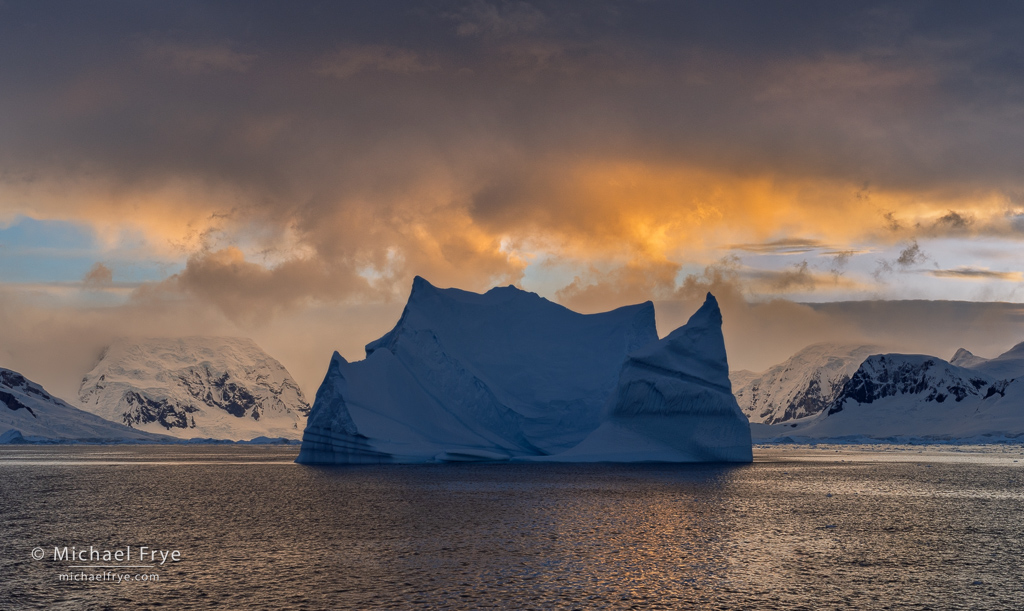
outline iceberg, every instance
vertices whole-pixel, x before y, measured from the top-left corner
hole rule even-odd
[[[366,347],[366,359],[350,363],[335,352],[309,413],[298,462],[312,464],[393,463],[516,460],[653,460],[658,461],[751,460],[749,427],[732,396],[718,306],[712,296],[687,325],[658,341],[653,303],[647,302],[597,314],[581,315],[532,293],[508,285],[480,294],[454,289],[439,289],[417,276],[407,304],[395,328]]]

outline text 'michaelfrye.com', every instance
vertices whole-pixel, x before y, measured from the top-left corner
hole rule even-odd
[[[36,560],[49,560],[53,562],[69,563],[61,566],[68,571],[58,574],[58,581],[77,582],[155,582],[160,580],[160,575],[153,572],[139,572],[140,569],[154,569],[179,562],[183,559],[180,550],[167,550],[144,545],[128,546],[116,548],[99,548],[93,545],[85,546],[65,546],[52,546],[52,552],[48,554],[44,547],[36,547],[31,552],[31,557]]]

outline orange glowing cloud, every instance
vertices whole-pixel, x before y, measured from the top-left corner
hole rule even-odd
[[[546,179],[502,198],[488,192],[474,210],[474,216],[487,230],[513,232],[522,240],[536,239],[537,243],[557,254],[584,261],[598,259],[707,262],[719,258],[718,249],[731,244],[762,242],[794,236],[812,236],[816,244],[829,244],[834,250],[851,250],[855,244],[869,242],[891,243],[921,235],[935,235],[947,231],[965,231],[970,224],[991,229],[1006,223],[1007,198],[995,192],[957,194],[881,190],[868,194],[861,185],[830,179],[764,173],[745,175],[670,164],[600,161],[560,165],[548,170]]]

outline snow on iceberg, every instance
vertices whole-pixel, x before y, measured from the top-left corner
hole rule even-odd
[[[711,298],[689,324],[659,343],[651,302],[585,316],[512,286],[495,288],[482,295],[455,289],[439,289],[417,276],[403,314],[393,330],[366,346],[366,359],[350,363],[335,352],[309,415],[298,462],[323,464],[544,459],[561,456],[593,435],[608,418],[628,419],[629,402],[620,405],[621,385],[652,373],[639,370],[639,362],[660,363],[703,391],[688,388],[686,398],[675,396],[681,385],[662,380],[653,385],[669,394],[661,412],[637,414],[637,422],[652,422],[651,418],[671,420],[681,438],[668,446],[676,449],[691,444],[695,433],[715,443],[714,424],[728,420],[708,393],[719,393],[721,402],[731,402],[729,425],[745,431],[746,453],[665,452],[662,432],[652,439],[652,450],[642,456],[634,442],[628,454],[580,455],[579,460],[750,460],[749,429],[731,394],[716,302]],[[689,338],[710,337],[710,341],[675,341],[684,335]],[[695,401],[688,412],[679,402]],[[731,445],[736,435],[722,433]],[[631,366],[628,355],[641,359]],[[711,331],[697,328],[711,323]]]

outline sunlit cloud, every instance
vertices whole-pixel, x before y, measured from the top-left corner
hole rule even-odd
[[[849,291],[866,290],[870,288],[864,284],[843,276],[842,271],[833,267],[827,272],[823,273],[810,268],[808,261],[804,260],[780,270],[743,270],[742,275],[748,281],[750,293],[759,294],[798,294],[812,292],[820,289]]]
[[[809,309],[785,300],[894,299],[1019,299],[1017,269],[1024,269],[1024,181],[1018,163],[1024,140],[1014,59],[1021,54],[1020,7],[1005,5],[985,11],[904,5],[887,18],[856,3],[788,14],[771,3],[592,3],[455,1],[440,4],[347,2],[310,9],[299,2],[253,6],[242,20],[235,6],[204,4],[201,27],[189,8],[140,5],[128,14],[109,7],[74,8],[74,19],[39,3],[0,4],[0,53],[11,59],[0,73],[0,285],[18,300],[45,294],[65,308],[124,307],[140,313],[195,308],[213,328],[282,329],[303,312],[402,304],[413,276],[474,291],[512,282],[587,312],[655,298],[685,309],[712,289],[751,332],[768,303],[793,333]],[[835,320],[820,316],[807,328],[826,336]]]

